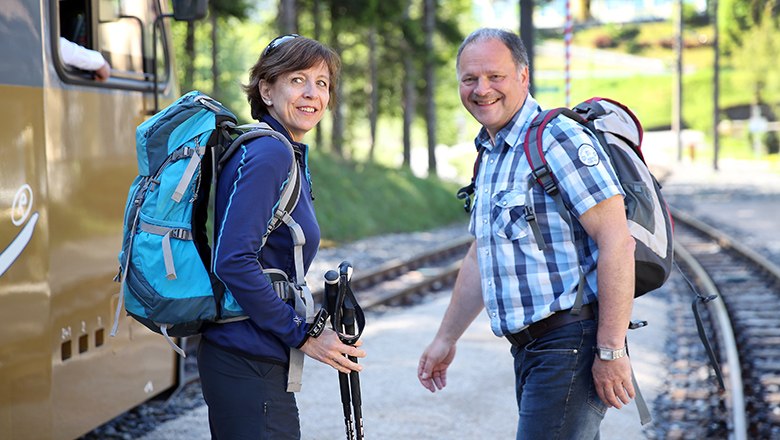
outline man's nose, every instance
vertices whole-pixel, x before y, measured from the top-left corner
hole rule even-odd
[[[477,82],[475,87],[474,89],[474,93],[478,95],[483,95],[488,92],[491,88],[490,81],[486,78],[479,77],[481,78],[477,78]]]

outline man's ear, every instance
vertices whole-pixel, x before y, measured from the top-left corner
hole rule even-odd
[[[521,83],[526,91],[528,91],[530,82],[530,75],[529,68],[528,66],[524,66],[520,71],[519,73],[521,78]]]

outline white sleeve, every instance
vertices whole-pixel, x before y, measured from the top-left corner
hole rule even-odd
[[[84,70],[94,71],[102,67],[106,62],[102,55],[98,52],[90,49],[85,48],[62,37],[59,38],[61,60],[67,65]]]

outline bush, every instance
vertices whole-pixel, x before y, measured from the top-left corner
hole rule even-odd
[[[763,140],[765,145],[767,149],[767,154],[776,154],[780,153],[780,140],[778,137],[777,132],[773,131],[768,131],[764,136]]]
[[[595,38],[593,43],[596,48],[604,49],[617,47],[615,40],[611,37],[607,35],[600,35]]]
[[[628,42],[634,40],[639,36],[640,30],[638,26],[634,25],[608,25],[607,28],[608,35],[619,43],[622,42]]]

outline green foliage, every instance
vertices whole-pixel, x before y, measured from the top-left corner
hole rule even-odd
[[[775,20],[780,12],[780,3],[775,0],[719,0],[718,16],[723,50],[727,53],[737,50],[747,38],[746,31],[756,27],[766,20]]]
[[[746,31],[741,46],[734,51],[733,57],[734,63],[747,73],[751,86],[750,93],[754,103],[758,104],[763,102],[763,96],[765,88],[773,85],[776,91],[779,82],[776,57],[780,49],[780,32],[772,19],[764,19],[756,26]]]
[[[467,220],[460,201],[455,198],[456,185],[433,178],[423,179],[417,178],[407,170],[393,170],[382,166],[343,161],[330,154],[314,150],[310,159],[316,212],[324,240],[332,242],[348,241],[382,233],[415,231],[428,229]]]

